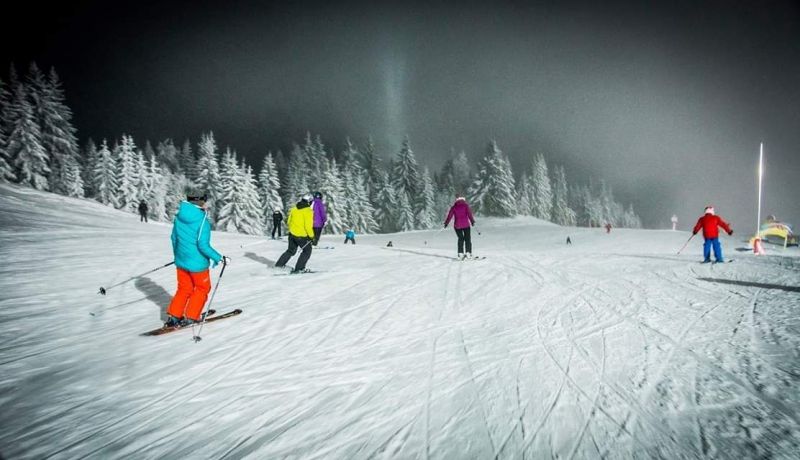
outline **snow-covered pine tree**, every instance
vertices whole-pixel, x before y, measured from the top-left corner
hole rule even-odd
[[[235,153],[228,147],[222,155],[219,164],[219,169],[217,185],[219,189],[219,194],[215,201],[215,207],[217,208],[216,219],[218,229],[228,231],[237,232],[238,224],[241,219],[242,215],[232,215],[241,209],[231,202],[231,200],[241,200],[243,179]]]
[[[189,180],[194,180],[197,164],[195,156],[192,150],[190,139],[186,139],[178,153],[178,159],[179,171],[183,173],[184,177]]]
[[[158,221],[168,221],[167,207],[168,181],[171,180],[171,173],[167,167],[159,165],[159,160],[155,157],[150,157],[148,164],[148,187],[146,199],[148,206],[148,218]]]
[[[313,191],[320,190],[323,174],[329,167],[329,165],[324,146],[319,135],[313,140],[310,132],[307,132],[305,142],[303,146],[304,155],[302,157],[305,161],[304,169],[306,177],[305,180],[309,190]]]
[[[123,134],[121,142],[117,147],[114,153],[117,160],[117,180],[118,188],[116,192],[118,203],[118,209],[133,213],[137,212],[140,195],[139,187],[140,181],[140,175],[146,171],[141,170],[137,157],[136,146],[132,137],[128,135]]]
[[[48,156],[41,142],[41,135],[32,104],[28,101],[26,86],[19,81],[13,88],[13,96],[10,108],[11,128],[6,142],[7,155],[12,161],[17,181],[22,184],[32,187],[38,190],[49,190],[48,176],[50,172]]]
[[[156,150],[156,156],[159,165],[167,168],[171,172],[175,172],[179,169],[178,150],[171,139],[167,139],[158,143]]]
[[[420,229],[426,229],[435,228],[437,219],[436,212],[435,192],[432,178],[428,168],[425,167],[422,174],[421,179],[422,186],[417,204],[417,209],[415,217],[416,227]]]
[[[143,200],[146,200],[152,187],[153,177],[151,177],[149,168],[145,159],[145,153],[141,150],[137,150],[135,155],[136,163],[136,169],[138,173],[137,192],[137,210],[138,208],[138,203]],[[147,158],[155,159],[155,154],[150,148],[151,153]]]
[[[365,172],[366,176],[365,187],[371,203],[376,204],[377,193],[376,192],[376,184],[380,181],[380,177],[383,170],[382,162],[380,157],[377,152],[371,137],[369,137],[366,143],[360,151],[361,155],[360,162],[362,168]]]
[[[269,152],[264,159],[262,165],[258,178],[259,182],[259,194],[262,212],[264,216],[263,227],[265,230],[271,228],[273,211],[279,209],[285,216],[286,212],[280,193],[280,182],[277,167],[273,160],[273,155]]]
[[[381,231],[386,233],[396,231],[397,213],[398,206],[397,199],[398,195],[394,189],[386,171],[380,171],[375,186],[375,191],[376,198],[373,204],[375,208],[375,219]]]
[[[69,197],[73,197],[80,198],[84,197],[84,185],[81,168],[76,155],[66,156],[62,171],[62,179],[63,177],[62,190],[63,194]]]
[[[533,190],[533,198],[532,209],[534,217],[548,221],[552,220],[553,194],[549,176],[548,169],[544,156],[541,153],[536,155],[532,167],[531,183]]]
[[[415,220],[413,210],[409,202],[407,193],[398,193],[398,201],[395,227],[401,231],[407,231],[414,230]]]
[[[11,130],[10,119],[11,97],[10,92],[6,89],[5,84],[0,78],[0,181],[14,181],[16,177],[12,166],[12,162],[8,154],[7,145],[8,136]]]
[[[583,186],[583,200],[585,204],[588,221],[587,222],[587,226],[592,227],[598,227],[603,225],[604,221],[604,214],[601,199],[593,194],[594,187],[592,186],[590,180],[590,186]]]
[[[533,202],[534,192],[529,175],[527,173],[523,173],[517,188],[517,202],[518,212],[523,215],[533,215]]]
[[[570,208],[569,204],[568,187],[565,172],[563,166],[557,166],[554,168],[553,191],[553,222],[559,225],[566,226],[575,226],[577,222],[576,219],[576,214],[574,210]]]
[[[284,199],[287,204],[297,202],[303,194],[309,193],[310,189],[308,181],[308,177],[309,173],[307,163],[305,150],[295,143],[291,152],[287,171],[282,189],[284,190]]]
[[[460,194],[465,194],[469,187],[471,182],[471,167],[465,152],[462,150],[453,160],[452,167],[454,192]]]
[[[186,199],[186,191],[194,185],[183,173],[179,172],[180,173],[171,174],[167,182],[167,186],[165,204],[166,208],[167,220],[172,220],[177,212],[179,206],[182,201]]]
[[[62,194],[66,194],[66,188],[75,186],[68,183],[68,175],[65,170],[67,163],[75,165],[68,159],[77,157],[79,153],[76,131],[71,122],[72,114],[65,102],[64,92],[57,74],[52,68],[47,79],[33,63],[30,78],[32,91],[31,96],[34,103],[34,108],[40,128],[42,145],[50,160],[51,173],[49,178],[52,191]]]
[[[117,174],[117,163],[110,149],[108,148],[107,141],[104,139],[97,154],[97,160],[94,165],[92,173],[92,183],[93,197],[99,202],[108,206],[119,207],[119,202],[117,198],[117,192],[119,188]]]
[[[345,209],[343,184],[337,163],[335,159],[330,162],[330,166],[325,168],[320,186],[321,191],[324,193],[326,208],[327,220],[327,228],[329,232],[336,234],[342,233],[344,226],[348,224],[345,221],[347,217]]]
[[[198,146],[198,157],[196,163],[194,182],[197,188],[208,196],[207,198],[210,203],[208,215],[212,221],[216,221],[217,211],[221,208],[215,203],[220,195],[220,171],[217,156],[217,147],[213,132],[201,135],[201,140]]]
[[[481,161],[478,166],[478,170],[468,192],[468,198],[476,212],[488,216],[510,217],[517,214],[516,202],[515,183],[510,164],[494,140],[489,144],[486,156]]]
[[[241,230],[244,233],[252,235],[264,235],[266,227],[264,226],[265,218],[265,214],[261,206],[258,185],[255,175],[251,167],[242,160],[241,169],[240,173],[244,179],[243,196],[243,206],[245,209],[245,218]]]
[[[405,194],[410,206],[412,206],[412,217],[414,213],[413,207],[417,200],[421,189],[421,180],[419,170],[419,166],[410,145],[408,137],[406,137],[403,142],[402,147],[397,156],[393,164],[392,173],[392,184],[398,195]],[[414,224],[412,218],[412,229]]]
[[[95,166],[98,160],[98,152],[97,147],[93,140],[90,137],[83,149],[82,161],[83,165],[82,170],[82,176],[84,184],[84,192],[86,197],[95,197],[95,192],[93,188],[93,178]]]
[[[374,217],[375,210],[369,200],[364,183],[366,182],[365,175],[359,166],[351,162],[343,166],[343,179],[344,185],[343,189],[347,211],[347,215],[345,226],[351,228],[360,233],[370,233],[376,231],[378,227]]]

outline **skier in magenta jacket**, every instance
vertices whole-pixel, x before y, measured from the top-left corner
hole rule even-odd
[[[465,258],[472,258],[471,233],[470,235],[471,226],[474,226],[475,220],[472,214],[471,210],[464,197],[458,196],[451,207],[443,226],[447,227],[451,219],[454,219],[454,228],[458,238],[457,249],[458,247],[458,257],[460,260]],[[463,253],[466,248],[466,255]]]

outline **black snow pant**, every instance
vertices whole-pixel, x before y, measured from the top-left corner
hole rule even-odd
[[[144,221],[146,223],[148,222],[147,215],[146,213],[140,213],[140,222]]]
[[[344,244],[347,244],[348,241],[352,242],[352,244],[356,245],[354,238],[345,237]]]
[[[471,231],[470,227],[460,229],[454,229],[458,237],[458,254],[464,253],[465,246],[466,244],[466,253],[472,253],[471,236]]]
[[[291,257],[295,255],[299,247],[302,251],[294,268],[299,271],[304,270],[312,252],[311,238],[305,237],[297,237],[289,233],[288,238],[288,248],[279,258],[275,265],[277,267],[284,267]]]
[[[313,242],[314,247],[318,244],[322,231],[322,227],[313,227],[314,235]]]
[[[273,224],[272,233],[271,235],[274,240],[275,238],[276,232],[277,230],[277,236],[281,238],[281,219],[279,218],[277,219],[273,219]]]

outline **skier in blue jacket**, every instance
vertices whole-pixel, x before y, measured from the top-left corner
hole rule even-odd
[[[206,215],[206,195],[201,196],[187,196],[187,200],[180,203],[179,209],[175,217],[171,237],[178,282],[177,291],[169,306],[166,326],[173,326],[192,321],[199,321],[211,287],[209,269],[209,260],[215,268],[219,262],[228,260],[210,245],[211,227]]]

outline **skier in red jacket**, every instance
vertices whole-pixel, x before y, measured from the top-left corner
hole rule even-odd
[[[720,217],[716,215],[713,206],[707,206],[702,217],[699,218],[693,230],[693,235],[697,233],[702,227],[704,240],[704,258],[703,263],[710,263],[710,252],[712,245],[716,262],[724,262],[721,246],[719,240],[718,226],[724,229],[730,235],[734,234],[728,223]]]

